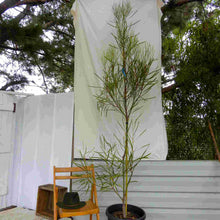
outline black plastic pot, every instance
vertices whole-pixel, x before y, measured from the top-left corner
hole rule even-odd
[[[135,215],[139,216],[139,217],[135,219],[137,220],[142,220],[146,219],[146,215],[145,211],[141,208],[133,205],[128,204],[127,206],[127,210],[130,212],[134,213]],[[108,218],[108,220],[121,220],[118,218],[113,216],[113,213],[117,211],[122,211],[122,204],[116,204],[109,206],[106,210],[106,215]],[[123,220],[127,220],[129,219],[125,219]]]

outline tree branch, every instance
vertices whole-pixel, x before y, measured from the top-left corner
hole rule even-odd
[[[214,133],[212,129],[212,127],[210,121],[208,121],[208,124],[210,132],[214,145],[216,152],[217,158],[218,156],[219,163],[220,161],[220,154],[219,150],[215,137]]]
[[[175,82],[175,84],[173,84],[169,86],[162,88],[162,92],[163,94],[169,92],[174,89],[178,87],[179,85],[178,86]]]
[[[189,3],[194,2],[201,2],[205,0],[181,0],[174,5],[179,6]]]
[[[37,5],[44,4],[48,2],[55,1],[53,0],[23,0],[19,1],[16,5],[16,6],[23,5],[33,5],[31,6]]]
[[[42,25],[42,27],[43,29],[47,29],[54,25],[56,23],[54,21],[50,21]]]
[[[186,4],[194,2],[201,2],[205,0],[180,0],[176,2],[172,1],[170,3],[166,4],[161,8],[162,12],[166,11],[168,9],[178,7],[183,5]]]
[[[24,49],[22,48],[16,48],[3,45],[0,44],[0,48],[11,50],[16,51],[24,51]],[[36,51],[31,51],[34,53],[45,56],[45,53],[43,53]]]
[[[48,30],[59,33],[68,37],[71,39],[73,38],[73,35],[71,35],[62,31],[58,29],[57,30],[52,28],[47,28],[47,30]]]
[[[0,48],[12,50],[17,51],[22,51],[22,49],[20,48],[15,48],[3,45],[0,45]]]
[[[35,62],[43,78],[43,81],[46,88],[46,92],[48,95],[49,91],[46,81],[45,76],[45,75],[43,71],[38,63],[36,59],[35,58]]]
[[[14,18],[14,21],[19,23],[23,18],[25,18],[26,15],[30,14],[30,7],[28,4],[25,9]]]
[[[17,85],[20,85],[28,83],[27,79],[26,79],[22,78],[24,79],[12,81],[7,83],[3,86],[0,88],[0,90],[5,91],[10,87]]]
[[[11,8],[12,8],[23,5],[29,5],[33,6],[36,5],[40,5],[44,4],[48,2],[55,1],[53,0],[6,0],[0,4],[0,15],[1,15],[6,11]]]
[[[0,15],[4,13],[4,12],[10,8],[17,6],[15,5],[21,0],[6,0],[0,4]]]

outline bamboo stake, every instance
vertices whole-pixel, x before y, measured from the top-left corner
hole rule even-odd
[[[210,133],[211,133],[212,139],[215,147],[216,153],[219,161],[220,163],[220,154],[219,149],[217,145],[217,142],[216,142],[214,134],[212,128],[210,121],[208,121]]]

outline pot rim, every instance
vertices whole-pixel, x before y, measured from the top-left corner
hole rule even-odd
[[[122,205],[124,204],[119,203],[117,204],[113,204],[109,206],[106,208],[106,212],[105,213],[108,218],[112,218],[112,220],[120,220],[119,218],[113,216],[112,213],[115,211],[121,211],[122,209]],[[140,207],[135,205],[129,204],[127,204],[128,208],[129,212],[130,211],[129,209],[133,209],[135,214],[139,215],[139,218],[137,220],[139,219],[144,220],[146,218],[146,214],[144,210]],[[124,219],[120,219],[122,220]],[[126,220],[125,218],[124,220]],[[114,210],[111,210],[112,209]]]

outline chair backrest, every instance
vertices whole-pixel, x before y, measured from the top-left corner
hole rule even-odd
[[[56,186],[56,180],[77,179],[86,178],[90,178],[92,186],[91,187],[91,198],[92,202],[94,198],[94,204],[98,205],[97,196],[96,185],[95,178],[94,165],[92,164],[93,165],[82,167],[55,167],[54,165],[54,192],[58,191],[57,190],[55,186]],[[71,173],[68,175],[56,175],[59,173]],[[57,201],[57,198],[55,198],[55,201]],[[78,174],[79,173],[81,174]]]
[[[89,178],[94,177],[95,179],[94,172],[94,165],[90,165],[92,166],[78,167],[55,167],[54,165],[54,179],[57,180],[72,179]],[[64,175],[56,175],[56,173],[67,173],[70,172],[70,175],[62,176]],[[78,172],[85,172],[86,174],[80,174],[82,175],[74,174],[72,173],[76,173]],[[88,174],[89,172],[92,174]]]

